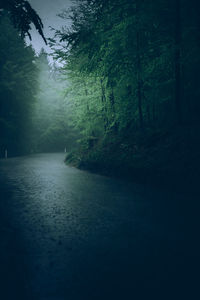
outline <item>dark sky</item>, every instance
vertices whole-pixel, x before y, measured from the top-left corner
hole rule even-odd
[[[63,20],[59,17],[56,15],[63,11],[63,9],[68,9],[71,5],[71,1],[69,0],[29,0],[29,1],[32,6],[37,12],[38,14],[41,18],[44,25],[44,33],[47,38],[53,36],[53,31],[52,33],[49,27],[49,26],[53,26],[52,27],[57,29],[64,25],[69,26],[70,24],[68,20]],[[49,47],[45,46],[45,45],[42,39],[36,30],[32,30],[32,34],[31,32],[32,38],[32,44],[37,53],[41,50],[42,46],[47,52],[51,52],[50,51]],[[28,43],[30,42],[27,39]]]

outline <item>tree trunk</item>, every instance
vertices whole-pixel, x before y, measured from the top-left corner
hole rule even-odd
[[[148,126],[152,125],[151,124],[151,117],[150,110],[150,106],[147,104],[146,110],[147,114],[147,118]]]
[[[114,94],[113,87],[111,84],[111,91],[110,95],[109,99],[110,97],[110,102],[112,110],[112,111],[114,114],[115,116],[115,99]]]
[[[140,51],[139,36],[139,32],[137,32],[137,65],[137,89],[138,105],[139,119],[140,127],[142,130],[144,125],[143,123],[143,119],[142,102],[142,88],[141,71],[141,62]]]
[[[175,105],[177,121],[180,124],[182,121],[182,115],[181,96],[181,12],[180,14],[181,7],[180,0],[175,0]]]
[[[111,89],[110,98],[109,96],[111,106],[112,114],[112,121],[114,121],[114,125],[113,128],[115,133],[119,132],[118,131],[118,123],[116,121],[116,117],[115,102],[115,98],[113,86],[112,81],[111,83]]]
[[[152,110],[152,114],[153,124],[155,127],[156,119],[156,110],[155,103],[153,103]]]
[[[107,112],[106,105],[106,101],[105,90],[103,85],[103,81],[104,80],[100,79],[101,89],[101,94],[102,108],[103,114],[104,128],[105,132],[107,128],[108,127]]]
[[[88,95],[88,93],[87,86],[84,80],[85,93],[86,99]],[[88,100],[86,105],[87,109],[87,113],[89,114],[90,112]]]
[[[143,121],[142,101],[142,89],[141,70],[141,60],[140,45],[140,41],[139,22],[139,18],[138,1],[136,1],[136,23],[137,28],[136,39],[136,56],[137,74],[137,92],[138,104],[139,120],[139,124],[141,129],[143,129],[144,126]]]

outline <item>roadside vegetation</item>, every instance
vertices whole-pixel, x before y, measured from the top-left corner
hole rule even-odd
[[[189,2],[184,0],[169,1],[163,0],[150,2],[146,1],[130,1],[126,0],[108,1],[101,0],[95,1],[76,1],[70,12],[63,12],[61,16],[66,19],[70,16],[72,24],[71,29],[56,31],[56,40],[51,40],[52,46],[58,45],[57,38],[61,41],[59,50],[55,50],[55,58],[61,60],[64,65],[62,69],[70,85],[65,89],[66,97],[71,104],[71,113],[73,126],[82,134],[79,140],[79,148],[68,155],[66,161],[80,167],[100,172],[133,176],[135,180],[152,181],[166,181],[182,182],[186,180],[192,181],[199,176],[200,124],[200,106],[199,65],[200,61],[199,48],[199,6],[196,1]]]
[[[198,179],[200,172],[200,117],[200,92],[199,77],[200,51],[200,25],[199,20],[200,6],[196,1],[176,0],[136,1],[122,0],[111,1],[99,0],[75,0],[70,10],[61,12],[60,18],[71,20],[71,27],[55,30],[55,38],[47,39],[54,52],[55,65],[49,65],[47,53],[43,50],[37,56],[31,47],[26,45],[23,39],[25,33],[29,34],[28,26],[24,31],[10,21],[10,13],[3,12],[0,23],[1,29],[0,39],[1,45],[0,93],[1,99],[1,112],[0,116],[1,132],[0,149],[3,157],[7,148],[10,155],[47,151],[68,151],[66,162],[85,169],[120,176],[127,176],[143,182],[180,182],[189,181],[194,183]],[[42,23],[39,23],[42,37]]]

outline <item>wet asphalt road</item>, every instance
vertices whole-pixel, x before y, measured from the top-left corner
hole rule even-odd
[[[64,300],[161,299],[199,299],[199,267],[198,263],[199,251],[198,239],[199,231],[199,214],[195,195],[176,194],[141,185],[128,183],[124,181],[93,174],[64,165],[64,154],[40,154],[25,157],[0,160],[0,190],[1,194],[0,209],[1,240],[0,261],[0,300],[12,300]]]

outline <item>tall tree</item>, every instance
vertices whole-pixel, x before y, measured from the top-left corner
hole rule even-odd
[[[177,119],[180,124],[182,120],[182,116],[181,97],[182,97],[181,92],[181,1],[179,0],[175,0],[175,47],[175,100]]]
[[[133,1],[125,0],[107,1],[101,0],[95,1],[85,0],[83,1],[74,1],[75,5],[70,12],[72,25],[70,29],[57,31],[57,36],[63,41],[55,55],[62,60],[64,65],[63,70],[66,76],[71,82],[73,91],[69,92],[74,123],[79,128],[86,139],[95,134],[100,139],[105,139],[112,134],[117,142],[120,136],[128,136],[131,141],[144,134],[155,135],[159,132],[171,131],[174,125],[180,124],[183,118],[186,123],[198,118],[199,88],[198,84],[199,46],[199,26],[197,2],[193,0],[190,6],[186,0],[179,0]],[[84,92],[83,78],[88,92]],[[190,106],[191,114],[187,113]],[[62,16],[66,17],[66,13]]]
[[[22,37],[23,37],[27,34],[31,40],[30,29],[31,31],[31,24],[35,24],[34,25],[36,29],[42,37],[45,43],[47,43],[43,33],[43,25],[42,21],[36,12],[31,6],[29,2],[25,0],[0,0],[0,10],[4,11],[4,10],[8,12],[10,17],[13,24],[21,33]],[[3,12],[1,12],[0,17],[2,13]]]
[[[140,34],[139,15],[139,5],[138,0],[136,0],[136,4],[135,2],[136,8],[136,45],[137,43],[136,50],[136,56],[137,64],[136,62],[137,70],[137,88],[138,106],[139,116],[140,124],[140,128],[143,129],[144,123],[143,125],[143,120],[142,101],[142,83],[141,72],[142,74],[141,65],[141,51],[140,38]]]
[[[37,70],[34,62],[35,60],[35,54],[31,46],[27,47],[24,41],[20,37],[17,30],[13,27],[8,18],[4,16],[0,21],[0,41],[1,45],[0,52],[0,120],[1,126],[0,145],[1,157],[7,148],[9,155],[19,154],[28,151],[30,144],[30,138],[29,134],[31,110],[35,99],[35,95],[37,87]]]

